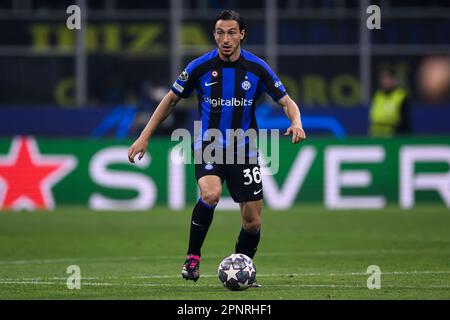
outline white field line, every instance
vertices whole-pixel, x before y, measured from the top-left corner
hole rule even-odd
[[[264,252],[258,253],[258,257],[286,256],[322,256],[337,255],[341,256],[346,255],[360,255],[393,254],[440,254],[450,252],[450,249],[430,249],[426,250],[420,249],[382,249],[378,250],[374,249],[368,249],[366,250],[333,250],[303,251],[281,252]],[[67,263],[96,262],[117,262],[142,261],[140,260],[151,261],[169,259],[183,259],[184,255],[151,255],[147,256],[129,256],[107,257],[77,258],[44,259],[3,260],[0,260],[0,265],[16,265],[39,264]],[[206,256],[208,258],[225,258],[226,255],[211,254]]]
[[[334,272],[332,273],[284,273],[258,274],[258,277],[297,277],[324,276],[322,277],[348,276],[368,276],[368,274],[363,272]],[[120,277],[109,276],[105,277],[82,277],[81,281],[90,280],[114,280],[137,279],[172,279],[181,278],[181,275],[140,275],[142,276]],[[450,270],[415,270],[413,271],[401,271],[381,272],[381,275],[429,275],[450,274]],[[66,280],[66,277],[57,277],[43,278],[40,277],[36,278],[0,278],[0,284],[11,282],[39,282],[51,280]],[[201,275],[202,278],[214,278],[218,276],[214,274]]]
[[[193,284],[165,284],[143,283],[134,284],[126,283],[90,283],[82,282],[81,287],[85,286],[102,287],[110,286],[123,287],[179,287],[192,288]],[[332,289],[337,288],[357,288],[366,289],[367,287],[363,285],[332,284],[282,284],[278,285],[269,284],[262,287],[283,288],[328,288]],[[424,286],[404,285],[382,285],[382,288],[401,289],[450,289],[450,285],[428,285]],[[46,285],[65,286],[66,283],[30,281],[9,281],[5,282],[1,282],[0,284],[27,285]],[[222,286],[219,284],[215,285],[209,284],[199,285],[202,287],[216,288]]]
[[[11,279],[7,281],[0,281],[0,285],[3,284],[24,284],[29,285],[27,284],[36,285],[58,285],[58,286],[67,284],[64,282],[60,282],[40,281],[15,281]],[[91,282],[82,282],[83,287],[84,286],[110,286],[114,285],[110,283],[103,283],[97,282],[99,283]]]

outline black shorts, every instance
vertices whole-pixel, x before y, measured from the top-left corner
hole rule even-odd
[[[263,191],[262,182],[259,164],[217,164],[204,163],[200,164],[195,164],[195,174],[197,182],[202,177],[208,175],[214,175],[220,177],[222,183],[226,181],[228,189],[233,200],[237,203],[251,201],[255,201],[263,199]]]

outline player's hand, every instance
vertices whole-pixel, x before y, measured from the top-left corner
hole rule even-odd
[[[285,134],[283,135],[287,136],[292,133],[292,143],[296,144],[306,139],[306,134],[301,125],[299,124],[292,124],[287,130]]]
[[[129,149],[128,152],[128,158],[131,163],[135,163],[135,159],[134,161],[135,156],[139,154],[138,159],[141,160],[145,153],[147,149],[148,145],[148,141],[140,137],[135,141]]]

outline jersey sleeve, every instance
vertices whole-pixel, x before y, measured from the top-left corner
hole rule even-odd
[[[192,63],[191,63],[183,70],[179,76],[175,81],[172,86],[171,89],[176,95],[182,98],[187,98],[191,95],[193,90],[195,87],[196,80],[193,74],[192,73],[193,69],[192,67]]]
[[[270,95],[272,99],[276,102],[287,94],[286,90],[284,86],[278,77],[273,71],[267,64],[263,62],[263,67],[262,82],[262,87],[265,92]]]

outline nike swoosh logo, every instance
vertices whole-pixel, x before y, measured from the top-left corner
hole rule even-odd
[[[260,190],[256,191],[255,190],[253,194],[255,195],[259,194],[262,190],[261,188]]]
[[[194,225],[203,227],[203,225],[195,223],[196,222],[192,221],[192,225],[193,223]]]
[[[213,85],[219,82],[214,82],[208,83],[206,82],[204,83],[206,87]]]

